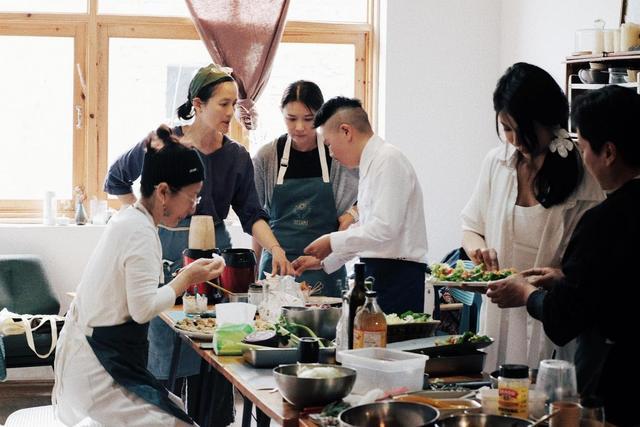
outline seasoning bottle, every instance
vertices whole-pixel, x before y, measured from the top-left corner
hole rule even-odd
[[[500,366],[498,381],[498,410],[501,415],[528,418],[528,392],[530,383],[528,366],[524,365],[508,364]]]
[[[349,294],[349,310],[348,333],[348,348],[353,350],[354,337],[353,339],[354,325],[354,321],[358,308],[362,306],[365,302],[365,290],[366,292],[365,283],[365,263],[356,263],[354,266],[354,285]]]
[[[367,290],[366,293],[366,299],[365,303],[358,311],[355,317],[354,324],[354,348],[379,347],[386,347],[387,341],[387,325],[385,315],[382,311],[377,303],[376,296],[376,292]]]
[[[342,302],[341,315],[336,326],[336,336],[335,343],[337,351],[346,350],[348,346],[349,342],[349,335],[350,331],[348,330],[349,316],[349,304],[348,291],[344,290],[342,292]]]

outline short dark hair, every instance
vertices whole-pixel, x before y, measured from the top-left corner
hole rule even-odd
[[[165,125],[161,125],[154,134],[163,141],[163,146],[155,149],[151,144],[153,135],[146,142],[146,149],[141,176],[140,192],[143,197],[150,197],[159,183],[164,182],[169,186],[172,192],[177,192],[183,187],[204,180],[205,174],[204,166],[196,150],[182,145],[173,134],[171,129]]]
[[[282,110],[289,103],[297,101],[302,103],[310,110],[314,112],[318,111],[324,102],[324,99],[321,91],[317,84],[313,82],[304,80],[299,80],[288,85],[283,94],[280,106]]]
[[[358,131],[365,132],[371,130],[371,125],[359,99],[337,96],[327,101],[316,113],[314,120],[314,127],[316,128],[322,126],[333,116],[341,110],[348,110],[351,114],[350,124],[354,126]]]
[[[535,123],[551,128],[566,128],[569,114],[568,102],[562,90],[550,74],[541,68],[531,64],[521,62],[510,66],[499,80],[493,95],[493,103],[496,116],[496,132],[499,133],[498,114],[502,112],[511,116],[517,125],[518,142],[524,146],[527,151],[533,155],[539,154],[542,150],[535,131]],[[556,153],[548,153],[542,166],[534,179],[534,194],[539,203],[547,208],[563,202],[575,189],[581,181],[583,172],[582,163],[577,150],[572,150],[565,159]]]
[[[636,94],[634,90],[615,85],[609,85],[597,90],[588,91],[575,99],[572,105],[572,119],[581,135],[587,141],[594,152],[600,153],[605,143],[610,142],[615,145],[622,158],[623,162],[632,167],[640,167],[640,129],[637,124],[640,117],[640,95]]]

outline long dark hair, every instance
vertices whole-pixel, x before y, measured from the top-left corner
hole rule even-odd
[[[231,76],[227,76],[221,78],[214,82],[205,86],[197,93],[195,97],[199,98],[204,104],[214,95],[216,87],[220,84],[224,82],[234,82],[234,80]],[[189,99],[184,103],[178,107],[177,112],[178,117],[184,120],[188,120],[194,117],[194,111],[192,101],[193,100]]]
[[[318,111],[324,102],[324,99],[321,91],[317,84],[310,81],[303,80],[299,80],[288,85],[283,94],[280,105],[281,109],[284,109],[287,104],[296,101],[300,102],[306,106],[310,111],[314,112]]]
[[[539,154],[542,150],[535,131],[535,122],[551,129],[566,129],[569,113],[568,102],[562,90],[552,77],[544,70],[534,65],[521,62],[511,66],[499,80],[493,95],[493,102],[496,115],[496,132],[499,133],[498,114],[502,112],[511,116],[516,123],[518,141],[532,155]],[[547,153],[543,165],[537,173],[533,183],[535,196],[539,203],[546,208],[561,203],[568,198],[581,181],[583,172],[581,160],[577,149],[573,149],[565,159],[557,153]]]

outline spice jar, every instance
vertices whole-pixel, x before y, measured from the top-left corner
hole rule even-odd
[[[498,379],[498,410],[501,415],[528,418],[528,391],[530,383],[528,366],[524,365],[508,364],[500,365],[500,373]]]

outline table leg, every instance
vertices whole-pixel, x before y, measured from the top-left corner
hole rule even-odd
[[[250,427],[252,418],[252,413],[253,403],[247,397],[243,396],[243,406],[242,427]]]
[[[257,427],[269,427],[270,423],[270,418],[261,410],[256,406]]]
[[[180,353],[182,340],[181,339],[179,333],[176,332],[174,340],[174,346],[171,361],[168,379],[167,387],[171,392],[175,392],[175,385],[177,372],[180,360]]]

